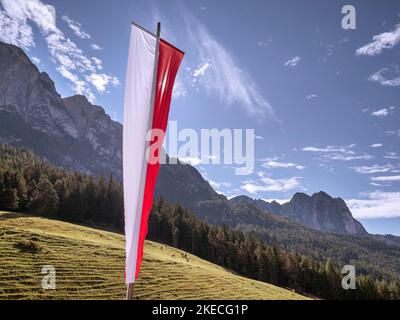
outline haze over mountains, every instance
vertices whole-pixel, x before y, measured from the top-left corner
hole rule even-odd
[[[0,43],[0,143],[29,148],[42,158],[62,167],[94,175],[105,175],[112,174],[119,180],[122,176],[122,125],[109,117],[101,107],[93,105],[83,96],[78,95],[62,99],[57,92],[53,82],[45,72],[41,73],[22,50],[16,46]],[[316,230],[341,234],[351,234],[364,235],[368,233],[359,222],[353,218],[345,202],[339,198],[334,198],[323,192],[310,196],[300,193],[295,194],[290,202],[281,205],[276,202],[269,203],[262,200],[254,200],[243,195],[229,200],[216,192],[194,167],[182,163],[175,165],[162,165],[157,184],[156,194],[172,202],[179,202],[210,223],[227,224],[235,227],[248,224],[261,226],[274,219],[280,223],[286,221],[276,217],[282,217],[296,223]]]

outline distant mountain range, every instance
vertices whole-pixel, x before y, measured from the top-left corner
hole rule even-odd
[[[0,43],[0,143],[29,148],[42,158],[62,167],[94,175],[104,175],[113,174],[118,180],[122,179],[122,125],[109,117],[101,107],[93,105],[82,94],[63,99],[57,92],[53,82],[45,72],[41,73],[24,52],[16,46]],[[156,194],[172,202],[178,202],[190,209],[200,217],[211,223],[230,225],[234,227],[250,225],[264,226],[272,221],[282,223],[288,219],[293,223],[320,231],[342,234],[366,235],[366,231],[358,221],[352,217],[350,210],[341,198],[333,198],[322,191],[311,196],[297,192],[290,201],[282,205],[276,202],[268,202],[261,200],[254,200],[246,196],[240,196],[229,200],[216,192],[194,167],[180,162],[176,165],[162,164],[157,185]]]
[[[353,218],[351,213],[344,200],[340,198],[333,198],[326,193],[321,191],[310,196],[303,193],[296,193],[290,201],[281,205],[274,200],[270,203],[263,200],[254,200],[246,196],[239,196],[231,199],[230,202],[234,204],[251,204],[260,209],[276,215],[287,217],[293,221],[320,231],[327,231],[337,233],[360,234],[366,234],[366,231],[360,222]]]

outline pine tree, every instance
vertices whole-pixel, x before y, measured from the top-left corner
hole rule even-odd
[[[37,188],[32,197],[30,209],[42,215],[47,216],[51,216],[55,215],[58,209],[59,199],[56,191],[46,175],[42,175],[39,181]]]
[[[19,172],[16,176],[16,185],[18,201],[18,208],[20,211],[24,211],[27,209],[28,203],[28,188],[24,176],[20,173]]]

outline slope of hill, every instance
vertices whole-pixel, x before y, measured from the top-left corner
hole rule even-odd
[[[125,294],[124,275],[124,237],[118,234],[58,221],[14,213],[0,212],[0,299],[124,299]],[[174,248],[148,241],[145,248],[145,257],[140,279],[136,287],[136,298],[143,299],[305,299],[305,297],[284,289],[261,282],[247,279],[222,268]],[[45,290],[41,288],[41,281],[44,275],[40,273],[44,265],[53,265],[56,270],[56,290]]]
[[[96,179],[60,169],[34,156],[32,152],[0,145],[0,205],[0,209],[7,209],[25,212],[35,212],[39,214],[73,222],[93,221],[98,225],[102,225],[123,231],[123,198],[122,185],[111,179]],[[209,224],[223,225],[243,231],[248,235],[252,234],[268,245],[277,245],[284,250],[315,258],[321,262],[331,259],[337,265],[351,264],[356,266],[359,273],[372,276],[376,280],[384,279],[390,281],[397,279],[400,272],[400,247],[389,243],[386,239],[368,235],[341,235],[313,230],[296,223],[286,217],[269,214],[249,204],[230,206],[223,196],[222,198],[208,201],[200,201],[196,209],[198,218],[194,219],[192,212],[188,220],[206,220]],[[155,229],[150,228],[150,234],[153,238],[191,252],[191,247],[180,247],[171,235],[177,237],[178,233],[193,235],[189,230],[197,230],[198,226],[184,226],[173,221],[170,236],[165,239],[158,238],[165,226],[166,221],[161,221],[160,225]],[[226,250],[230,245],[224,242],[224,247],[219,249]],[[166,220],[171,217],[166,207]],[[192,188],[190,194],[194,195],[202,192],[195,192]],[[228,268],[238,271],[233,265]],[[207,259],[200,251],[198,255]],[[241,270],[241,274],[248,275],[245,271]],[[254,279],[264,279],[254,275]]]

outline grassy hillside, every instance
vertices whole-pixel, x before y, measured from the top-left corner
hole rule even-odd
[[[124,272],[124,237],[118,234],[48,219],[23,215],[14,213],[0,212],[0,299],[125,299]],[[139,282],[136,287],[136,298],[141,299],[304,299],[304,297],[287,290],[264,283],[247,279],[236,275],[222,268],[176,249],[148,241],[145,248],[145,258]],[[42,276],[41,271],[44,265],[52,265],[56,268],[57,278],[57,290],[42,290],[41,285]]]

